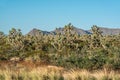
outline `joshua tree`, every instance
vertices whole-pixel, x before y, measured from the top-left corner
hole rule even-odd
[[[4,33],[0,31],[0,38],[1,38],[6,35]]]
[[[91,40],[90,45],[91,43],[90,47],[93,48],[100,47],[101,45],[101,41],[102,33],[99,28],[95,25],[93,25],[92,30]]]
[[[9,44],[16,49],[18,49],[19,50],[23,48],[23,36],[20,29],[16,30],[17,29],[13,28],[9,31],[8,39],[6,40],[8,40],[8,44]]]

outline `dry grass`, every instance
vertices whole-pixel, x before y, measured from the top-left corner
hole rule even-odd
[[[111,72],[109,69],[109,71],[105,69],[103,70],[99,70],[91,72],[86,70],[67,70],[61,67],[51,66],[45,65],[47,66],[40,66],[32,65],[34,64],[29,62],[29,66],[28,63],[24,63],[18,64],[15,66],[11,66],[10,68],[10,64],[8,67],[8,65],[6,66],[5,64],[4,68],[1,68],[0,71],[0,80],[120,80],[120,74],[116,72],[111,70]]]

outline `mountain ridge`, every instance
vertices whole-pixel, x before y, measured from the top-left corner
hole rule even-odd
[[[63,27],[64,28],[59,27],[61,28],[56,28],[55,30],[51,31],[44,31],[39,29],[33,28],[29,33],[28,31],[27,35],[31,35],[34,36],[40,33],[47,34],[54,34],[59,33],[63,34],[64,33],[63,29],[65,28]],[[120,34],[120,28],[110,28],[102,27],[98,27],[102,32],[103,35],[116,35]],[[89,30],[85,30],[80,28],[74,27],[73,28],[73,32],[75,32],[79,34],[79,35],[92,34],[92,30],[91,29]]]

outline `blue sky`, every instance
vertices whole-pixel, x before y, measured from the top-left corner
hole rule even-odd
[[[2,31],[7,34],[9,30],[13,27],[18,29],[19,28],[21,29],[24,34],[30,31],[31,29],[36,28],[43,30],[51,31],[55,29],[57,27],[62,27],[70,22],[76,27],[84,29],[90,29],[93,24],[94,26],[94,24],[99,26],[111,28],[120,28],[120,0],[0,0],[0,31]]]

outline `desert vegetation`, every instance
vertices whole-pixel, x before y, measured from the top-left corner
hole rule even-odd
[[[119,73],[112,70],[111,71],[109,70],[104,69],[102,70],[90,71],[83,69],[82,70],[80,69],[75,70],[71,69],[70,70],[59,67],[53,66],[42,66],[36,67],[29,63],[29,66],[27,66],[19,64],[13,68],[13,67],[12,65],[12,69],[7,66],[1,69],[0,70],[0,80],[118,80],[120,79],[120,75]],[[31,68],[30,69],[30,64],[33,67]],[[21,67],[21,68],[18,67],[22,66]]]
[[[120,75],[119,72],[111,70],[108,70],[104,68],[105,69],[91,71],[84,69],[68,69],[61,67],[54,66],[50,65],[37,64],[29,61],[30,62],[22,62],[24,61],[17,63],[16,67],[14,64],[13,64],[6,62],[8,63],[4,62],[1,62],[0,71],[0,80],[118,80],[120,79]]]
[[[71,24],[67,24],[69,25],[65,25],[62,32],[60,32],[45,34],[40,31],[36,34],[34,36],[32,35],[26,34],[28,35],[23,35],[20,29],[17,29],[13,28],[10,30],[8,35],[6,35],[2,32],[0,32],[0,60],[1,62],[6,61],[6,64],[10,62],[10,64],[14,64],[13,67],[16,67],[19,63],[20,62],[29,62],[36,63],[36,65],[42,63],[45,65],[49,65],[58,66],[63,68],[66,70],[54,70],[48,71],[51,69],[49,69],[44,66],[46,68],[39,67],[33,68],[31,71],[23,70],[27,68],[20,69],[16,69],[21,71],[17,72],[13,70],[17,68],[12,69],[8,68],[9,67],[1,68],[0,73],[0,79],[3,80],[65,80],[115,80],[119,80],[120,78],[119,72],[120,66],[120,35],[102,35],[102,31],[95,25],[91,26],[92,34],[81,35],[76,33],[74,30],[74,26]],[[32,64],[32,68],[33,66],[35,64]]]

